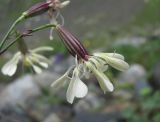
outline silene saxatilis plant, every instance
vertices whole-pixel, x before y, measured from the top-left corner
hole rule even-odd
[[[65,74],[51,84],[51,87],[56,88],[61,88],[66,82],[70,82],[69,83],[66,94],[67,101],[72,104],[75,98],[82,98],[86,96],[88,92],[88,88],[86,84],[81,80],[83,77],[88,79],[91,74],[95,76],[103,92],[106,93],[107,91],[111,92],[114,91],[114,86],[110,80],[104,72],[108,70],[108,67],[112,67],[120,71],[126,71],[129,67],[128,63],[125,60],[124,56],[120,54],[113,52],[114,53],[99,52],[91,54],[86,49],[78,38],[72,34],[69,30],[64,27],[64,17],[60,14],[60,10],[66,6],[71,2],[67,0],[62,2],[58,0],[46,0],[46,1],[38,3],[34,5],[26,11],[22,13],[22,14],[13,24],[2,40],[0,44],[0,55],[6,52],[10,47],[16,43],[18,47],[18,51],[1,69],[1,71],[4,75],[13,76],[16,72],[19,63],[23,64],[24,66],[32,68],[35,73],[42,73],[43,69],[48,68],[51,63],[47,58],[39,53],[47,51],[53,52],[53,47],[44,46],[33,49],[29,49],[26,44],[25,40],[28,36],[32,36],[35,32],[49,28],[50,28],[50,37],[51,41],[53,38],[52,34],[53,30],[57,33],[63,43],[70,54],[74,57],[75,61],[75,65],[69,67]],[[16,28],[17,24],[23,21],[27,21],[27,19],[44,14],[45,13],[49,14],[50,19],[50,23],[46,24],[33,29],[27,30],[23,32],[19,32]],[[10,43],[6,44],[11,36],[15,37]],[[62,22],[57,21],[58,16]]]

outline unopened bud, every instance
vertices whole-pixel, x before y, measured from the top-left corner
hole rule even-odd
[[[30,9],[25,12],[23,13],[25,13],[25,17],[27,18],[32,17],[43,14],[44,12],[45,14],[46,10],[47,12],[50,7],[50,2],[41,2],[39,3],[38,3],[30,8]]]

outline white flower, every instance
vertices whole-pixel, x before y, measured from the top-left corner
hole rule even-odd
[[[18,52],[14,55],[12,59],[7,62],[2,68],[1,70],[4,75],[13,76],[15,73],[17,69],[17,66],[20,61],[22,61],[23,64],[27,66],[31,66],[36,73],[40,73],[42,72],[42,68],[48,68],[49,60],[45,57],[37,53],[39,53],[45,51],[51,51],[54,49],[50,47],[41,47],[31,50],[29,50],[28,53],[25,54],[25,55],[20,52]]]
[[[88,89],[86,85],[80,80],[79,76],[79,72],[78,67],[74,68],[73,73],[71,79],[69,76],[70,73],[73,68],[73,67],[71,68],[60,78],[54,82],[53,83],[51,86],[55,88],[60,88],[58,87],[64,86],[62,85],[66,82],[70,82],[69,85],[68,89],[67,90],[66,97],[68,102],[72,104],[74,100],[75,96],[77,98],[82,98],[86,96],[88,92]]]
[[[89,78],[90,74],[93,74],[97,79],[101,88],[104,92],[108,91],[112,92],[114,89],[114,87],[112,83],[109,79],[104,73],[108,68],[110,66],[121,71],[124,71],[128,69],[129,67],[128,62],[127,64],[124,60],[124,56],[121,55],[116,53],[96,53],[92,55],[89,54],[83,45],[79,40],[77,37],[76,37],[70,32],[62,25],[57,25],[55,29],[65,46],[68,50],[71,55],[76,58],[76,65],[73,71],[72,75],[71,82],[67,91],[67,98],[68,102],[72,103],[74,99],[74,97],[83,97],[86,95],[87,91],[84,84],[80,79],[81,78],[84,76],[84,77]],[[61,85],[62,83],[65,79],[68,79],[68,75],[65,74],[65,75],[60,78],[60,80],[59,80],[52,84],[56,84]]]
[[[88,60],[87,61],[83,59],[77,59],[77,55],[76,58],[76,66],[74,66],[67,71],[63,76],[54,82],[53,83],[51,86],[55,88],[59,88],[60,87],[66,82],[70,81],[66,96],[69,103],[73,103],[75,97],[80,98],[85,97],[88,91],[88,89],[86,85],[80,80],[80,77],[86,76],[88,78],[91,73],[94,74],[97,79],[102,90],[103,90],[105,94],[107,90],[108,91],[112,92],[114,89],[114,87],[112,83],[109,79],[104,73],[108,68],[109,65],[121,71],[124,71],[128,69],[129,67],[128,62],[127,64],[124,60],[124,58],[122,55],[115,53],[95,53],[94,55],[90,56],[88,56]],[[68,77],[71,72],[73,68],[72,78]]]

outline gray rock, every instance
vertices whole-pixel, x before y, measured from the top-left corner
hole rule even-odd
[[[62,55],[56,55],[51,58],[51,59],[53,63],[53,66],[51,71],[54,72],[61,74],[63,74],[65,71],[66,73],[66,71],[70,66],[75,65],[75,61],[73,57],[71,56],[70,56],[66,58]]]
[[[8,106],[4,108],[0,108],[0,122],[29,122],[32,120],[23,112],[25,111],[21,110],[22,109],[18,107]]]
[[[36,74],[33,78],[36,84],[42,88],[46,88],[49,89],[51,84],[61,76],[61,75],[51,72],[44,72],[41,74],[37,75]]]
[[[105,100],[104,99],[100,97],[96,94],[89,92],[91,93],[87,93],[89,94],[84,98],[80,100],[79,100],[77,104],[75,104],[74,109],[76,113],[80,113],[85,111],[89,111],[97,109],[104,105]]]
[[[34,83],[32,76],[28,75],[25,76],[20,78],[14,81],[5,88],[0,94],[0,106],[4,106],[10,104],[8,105],[13,105],[25,103],[27,99],[33,98],[39,96],[41,93],[38,86]]]
[[[66,91],[64,90],[61,90],[61,88],[57,88],[58,89],[51,87],[52,82],[53,83],[54,82],[64,74],[61,75],[54,72],[42,72],[44,73],[34,76],[34,80],[37,85],[42,89],[45,90],[54,96],[55,95],[61,97],[63,99],[67,98],[66,97]],[[62,88],[63,89],[63,86]]]
[[[142,66],[138,64],[135,64],[131,65],[129,69],[125,72],[121,73],[118,79],[118,81],[125,82],[130,82],[135,84],[136,82],[140,81],[144,81],[146,78],[146,71],[143,66]]]
[[[141,93],[144,88],[150,88],[150,87],[147,80],[146,76],[146,74],[147,76],[146,71],[143,66],[142,66],[138,64],[133,64],[135,65],[131,65],[129,69],[125,72],[119,75],[121,76],[118,78],[118,82],[119,80],[122,84],[123,83],[127,82],[132,84],[134,88],[133,90],[134,90],[132,94],[134,94],[134,97],[141,97]],[[127,90],[126,92],[128,92]]]
[[[61,117],[57,117],[59,116],[57,115],[53,113],[54,114],[49,115],[43,122],[62,122],[60,118]]]

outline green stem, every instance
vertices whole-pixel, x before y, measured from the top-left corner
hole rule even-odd
[[[18,35],[15,40],[14,40],[10,43],[1,51],[0,50],[0,55],[1,55],[6,51],[14,44],[21,38],[22,38],[27,35],[20,34],[22,35]],[[56,25],[50,24],[45,24],[47,25],[43,25],[37,28],[33,29],[29,31],[29,34],[31,34],[38,31],[49,28],[56,27]]]
[[[4,48],[1,52],[0,50],[0,55],[1,55],[9,49],[9,47],[10,47],[15,43],[21,38],[22,38],[22,35],[19,35],[17,38],[6,46],[5,49]]]
[[[50,24],[45,24],[47,25],[43,25],[37,28],[31,30],[31,34],[32,33],[42,30],[49,28],[56,27],[58,25]]]
[[[0,45],[0,51],[1,49],[5,43],[8,38],[10,34],[13,30],[15,26],[19,23],[25,18],[25,14],[22,14],[12,25],[6,34],[2,41]]]

